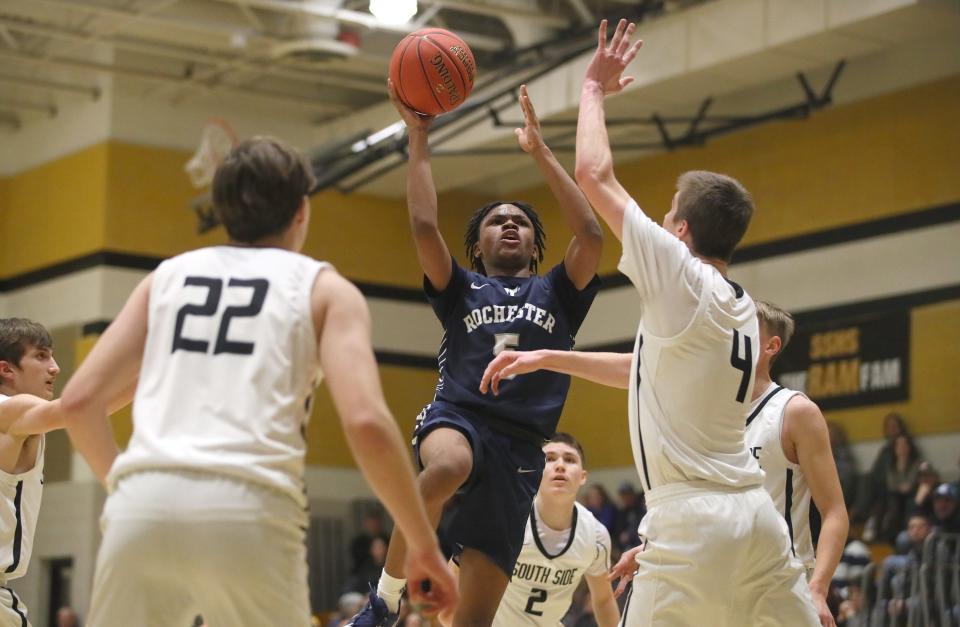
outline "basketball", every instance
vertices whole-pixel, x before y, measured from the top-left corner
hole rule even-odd
[[[402,102],[410,108],[422,114],[435,115],[451,111],[463,103],[472,90],[476,72],[476,66],[472,51],[460,37],[449,31],[437,28],[429,28],[416,31],[403,38],[393,51],[390,63],[390,77]]]

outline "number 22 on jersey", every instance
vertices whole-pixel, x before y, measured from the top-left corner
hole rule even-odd
[[[249,302],[244,305],[225,307],[219,323],[213,351],[214,355],[222,353],[248,355],[253,353],[254,343],[230,340],[228,336],[230,323],[234,318],[253,317],[259,314],[262,309],[270,283],[265,279],[244,279],[230,278],[227,283],[227,289],[241,289],[252,290]],[[216,315],[224,289],[224,280],[217,278],[194,276],[187,276],[183,286],[193,286],[205,288],[207,292],[204,304],[185,304],[178,310],[171,353],[180,350],[193,352],[208,353],[210,342],[205,339],[186,338],[183,333],[187,316],[212,317]]]

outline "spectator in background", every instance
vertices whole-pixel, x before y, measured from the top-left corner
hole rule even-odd
[[[838,475],[846,506],[849,510],[856,501],[858,476],[858,470],[856,462],[850,449],[845,431],[839,424],[833,421],[828,421],[827,426],[832,453],[836,463]]]
[[[878,519],[880,523],[880,538],[892,543],[896,538],[898,533],[904,528],[908,507],[917,491],[921,460],[912,438],[905,433],[895,437],[893,445],[894,462],[887,470],[885,485],[885,493],[882,506],[882,512]]]
[[[584,501],[584,505],[594,516],[608,531],[613,536],[615,529],[617,510],[605,488],[599,484],[593,484],[587,490]]]
[[[884,560],[884,568],[888,568],[888,565],[901,565],[920,561],[924,542],[933,530],[932,520],[923,513],[917,512],[910,516],[907,524],[906,531],[898,535],[895,545],[896,554],[890,556]]]
[[[939,531],[949,533],[960,533],[960,508],[957,501],[960,500],[960,492],[956,484],[942,483],[934,490],[932,498],[932,522]]]
[[[916,512],[909,517],[906,533],[901,533],[897,540],[897,554],[887,557],[883,563],[878,588],[882,594],[889,589],[890,597],[881,599],[881,603],[885,602],[888,616],[893,620],[890,624],[898,625],[903,624],[906,618],[906,601],[909,597],[913,582],[911,580],[913,572],[912,565],[920,563],[924,542],[933,530],[930,519],[922,513]]]
[[[909,509],[911,513],[918,510],[932,517],[932,505],[933,493],[937,487],[941,483],[939,474],[933,466],[927,461],[922,461],[919,466],[918,473],[918,486]]]
[[[882,508],[882,496],[885,491],[887,473],[894,463],[893,441],[900,435],[909,435],[905,421],[902,415],[896,412],[890,412],[884,418],[883,428],[885,443],[879,451],[865,480],[860,495],[860,502],[857,508],[857,520],[868,520],[864,534],[864,539],[872,542],[879,521],[876,516],[878,508]]]
[[[361,523],[361,531],[352,540],[350,546],[350,554],[352,562],[351,573],[356,574],[363,568],[368,565],[371,556],[370,547],[373,540],[379,538],[385,543],[389,543],[390,534],[385,531],[383,513],[378,510],[373,510],[364,514]],[[379,571],[373,580],[377,580],[379,576]]]
[[[618,487],[618,496],[620,503],[615,522],[615,532],[613,536],[614,543],[621,552],[639,545],[638,527],[642,518],[646,513],[646,509],[643,495],[636,492],[632,483],[624,482]]]

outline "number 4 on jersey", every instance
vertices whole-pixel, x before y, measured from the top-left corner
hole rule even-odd
[[[753,366],[751,338],[748,336],[742,336],[744,341],[744,357],[740,358],[740,335],[738,330],[734,329],[733,343],[730,362],[733,367],[742,372],[741,380],[736,399],[737,402],[744,402],[749,385]]]

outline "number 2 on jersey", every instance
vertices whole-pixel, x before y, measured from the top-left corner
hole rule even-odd
[[[738,330],[734,329],[733,343],[730,362],[733,367],[742,372],[741,380],[736,399],[737,403],[745,400],[753,366],[751,337],[743,335],[744,345],[744,357],[740,358],[740,335]]]
[[[266,279],[240,279],[230,278],[227,284],[227,288],[252,288],[251,300],[247,305],[226,307],[221,318],[214,347],[213,354],[223,353],[248,355],[253,353],[254,343],[227,340],[230,322],[234,318],[256,316],[262,309],[269,284]],[[179,350],[206,353],[209,347],[209,341],[188,338],[183,336],[183,329],[188,315],[211,317],[216,314],[223,291],[223,280],[217,278],[190,276],[184,280],[184,286],[199,286],[207,289],[207,296],[204,304],[186,304],[179,309],[176,318],[172,352]]]
[[[547,590],[538,588],[531,588],[531,595],[528,600],[524,611],[529,614],[536,616],[543,616],[543,610],[537,610],[533,607],[535,603],[542,603],[546,601],[548,594]]]

